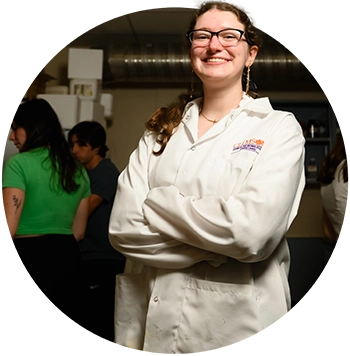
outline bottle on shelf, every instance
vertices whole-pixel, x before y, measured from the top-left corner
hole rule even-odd
[[[307,165],[307,179],[309,179],[316,180],[318,175],[318,166],[315,158],[313,156],[309,161]]]
[[[318,129],[319,137],[327,137],[328,135],[327,127],[325,121],[323,120],[319,120],[318,123]]]
[[[314,138],[318,137],[319,131],[319,129],[318,124],[316,120],[309,120],[308,125],[308,137],[313,138]]]

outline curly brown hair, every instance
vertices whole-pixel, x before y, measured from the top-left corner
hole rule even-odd
[[[218,9],[216,10],[231,12],[237,16],[238,21],[244,25],[245,30],[245,34],[246,40],[249,46],[256,46],[260,49],[262,42],[257,30],[253,25],[252,21],[244,11],[229,3],[221,1],[209,1],[202,3],[199,9],[195,12],[193,17],[189,24],[188,32],[193,30],[197,22],[199,17],[208,11],[214,9]]]
[[[164,150],[171,137],[174,129],[181,123],[183,111],[188,102],[194,99],[191,94],[181,94],[169,106],[160,108],[152,114],[146,123],[146,127],[148,130],[157,134],[157,143],[161,146],[158,152],[152,151],[156,156],[160,155]],[[262,42],[257,30],[253,25],[249,17],[245,12],[233,5],[222,1],[211,1],[207,2],[204,2],[195,12],[189,24],[188,32],[193,30],[199,17],[208,11],[214,9],[231,12],[235,14],[240,22],[244,25],[246,41],[250,47],[254,46],[261,47]]]

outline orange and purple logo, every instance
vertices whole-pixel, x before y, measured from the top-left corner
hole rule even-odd
[[[237,143],[233,145],[233,148],[231,154],[236,153],[243,150],[246,150],[257,153],[258,154],[261,150],[264,144],[264,141],[260,139],[256,139],[254,138],[252,139],[248,139],[242,142]]]

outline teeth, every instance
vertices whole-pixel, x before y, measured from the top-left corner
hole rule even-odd
[[[209,58],[205,61],[208,62],[226,62],[227,60],[220,58]]]

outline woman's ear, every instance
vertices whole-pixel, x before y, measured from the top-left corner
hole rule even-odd
[[[248,67],[252,66],[254,62],[259,50],[258,46],[254,46],[256,45],[249,47],[248,57],[246,63],[246,67]]]

